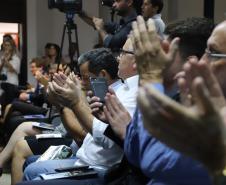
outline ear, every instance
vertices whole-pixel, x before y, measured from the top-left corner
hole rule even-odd
[[[100,71],[99,76],[100,77],[104,77],[105,79],[107,75],[107,71],[103,69],[103,70]]]

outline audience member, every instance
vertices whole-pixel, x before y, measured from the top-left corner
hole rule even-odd
[[[142,89],[139,97],[139,101],[144,117],[145,125],[152,134],[171,147],[172,147],[191,156],[205,164],[211,172],[219,173],[225,166],[225,125],[225,101],[221,90],[213,74],[213,72],[217,72],[216,76],[221,86],[225,83],[222,77],[225,67],[225,58],[220,54],[226,52],[223,42],[226,40],[225,33],[226,22],[224,21],[217,26],[208,40],[206,52],[199,63],[196,58],[190,59],[188,64],[184,66],[187,77],[186,80],[180,79],[181,91],[186,93],[184,97],[190,97],[187,101],[193,100],[193,107],[186,107],[178,104],[159,94],[157,95],[154,90],[146,87]],[[192,82],[193,80],[193,85],[192,90],[188,91],[185,87],[185,82],[191,89]],[[157,120],[158,125],[153,124],[152,119]],[[152,111],[147,113],[147,108]],[[211,73],[210,67],[214,71]]]
[[[154,20],[157,33],[162,37],[165,29],[165,24],[162,19],[161,16],[161,12],[163,8],[164,5],[163,0],[143,0],[142,9],[142,15],[146,21],[150,18],[152,18]]]
[[[197,162],[171,149],[163,144],[145,130],[143,126],[140,112],[138,108],[131,121],[129,124],[128,114],[114,95],[108,94],[106,101],[106,108],[104,108],[105,113],[108,118],[109,122],[116,133],[123,139],[125,139],[124,144],[124,151],[129,162],[139,168],[141,168],[143,173],[150,178],[149,184],[155,184],[160,181],[163,184],[211,184],[211,180],[206,170]],[[136,57],[136,62],[140,78],[140,83],[142,84],[147,83],[157,90],[163,92],[161,72],[170,62],[175,62],[175,51],[177,50],[176,43],[177,40],[173,40],[170,49],[169,53],[166,54],[161,48],[160,42],[158,37],[155,33],[154,22],[149,19],[148,29],[150,32],[145,32],[146,26],[140,17],[138,17],[138,23],[133,25],[134,28],[132,40],[138,42],[134,42]],[[183,45],[189,48],[193,46],[189,43],[184,42]],[[182,55],[186,55],[189,53],[184,51]],[[200,20],[200,25],[202,25],[203,21]],[[182,57],[179,62],[183,62]],[[146,50],[147,45],[150,49]],[[152,55],[153,51],[156,55]],[[140,45],[135,44],[139,42]],[[152,51],[154,47],[156,50]],[[188,36],[190,30],[188,30]],[[142,52],[140,49],[142,47]],[[158,124],[154,119],[154,121]]]

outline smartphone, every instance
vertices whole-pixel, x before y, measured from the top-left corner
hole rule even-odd
[[[57,172],[62,172],[73,171],[77,171],[88,170],[89,168],[90,167],[86,165],[84,166],[74,166],[62,168],[58,168],[54,170]]]
[[[105,99],[104,99],[108,91],[108,89],[107,80],[105,78],[101,78],[100,77],[96,78],[90,78],[90,82],[91,88],[93,92],[94,96],[95,96],[100,98],[100,102],[104,103],[105,101]]]

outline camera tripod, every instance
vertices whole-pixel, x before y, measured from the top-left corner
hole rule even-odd
[[[77,63],[77,59],[79,56],[79,47],[78,40],[77,25],[73,22],[74,14],[68,13],[66,13],[66,23],[64,24],[62,36],[61,40],[60,51],[58,55],[56,60],[57,64],[57,72],[59,71],[60,63],[61,65],[62,53],[64,44],[66,29],[67,31],[69,46],[69,52],[68,52],[70,59],[70,64],[67,65],[70,67],[70,70],[76,72],[74,73],[80,75],[80,71]],[[51,120],[52,108],[52,104],[50,107],[49,116],[49,120]],[[72,33],[74,30],[75,38],[75,42],[72,42]],[[76,54],[76,60],[74,57]]]
[[[59,67],[61,62],[63,48],[64,44],[65,36],[66,31],[67,31],[69,46],[69,52],[68,52],[70,60],[70,64],[68,66],[70,67],[71,71],[75,71],[78,75],[79,73],[79,69],[77,63],[77,57],[79,57],[79,47],[78,40],[77,25],[73,22],[74,14],[70,13],[66,13],[66,23],[64,24],[62,36],[61,41],[59,56],[56,58],[58,58],[57,61],[58,66],[57,67],[57,71],[59,71]],[[74,31],[75,40],[76,41],[72,42],[72,33]],[[73,57],[76,56],[76,59]]]

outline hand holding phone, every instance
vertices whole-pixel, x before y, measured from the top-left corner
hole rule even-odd
[[[104,103],[105,101],[105,99],[104,99],[108,91],[108,89],[107,80],[105,78],[101,78],[100,77],[96,78],[90,78],[91,89],[92,89],[94,96],[95,96],[99,98],[100,98],[100,102]]]

